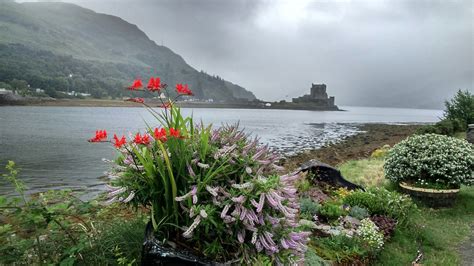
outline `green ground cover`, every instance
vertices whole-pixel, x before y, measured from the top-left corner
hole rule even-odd
[[[426,265],[460,265],[460,255],[458,249],[461,244],[468,239],[471,234],[471,227],[474,222],[474,187],[463,186],[456,202],[452,208],[447,208],[435,209],[424,207],[422,203],[416,203],[420,209],[419,213],[410,214],[408,218],[410,225],[409,227],[397,227],[394,235],[386,244],[383,250],[376,259],[376,265],[409,265],[415,258],[419,249],[422,251],[424,258],[422,263]],[[384,180],[383,169],[383,159],[379,158],[371,158],[367,159],[349,161],[342,164],[338,167],[346,178],[351,181],[366,186],[384,184],[388,189],[395,190],[396,188]]]
[[[5,198],[0,199],[0,243],[0,264],[8,265],[15,261],[37,264],[40,259],[46,264],[50,263],[65,265],[135,265],[140,263],[140,254],[148,210],[136,210],[117,203],[104,207],[98,201],[86,202],[78,202],[74,200],[62,200],[70,192],[57,192],[50,195],[49,192],[26,204],[19,203],[20,209],[10,208]],[[469,238],[474,220],[474,187],[462,186],[456,203],[452,208],[432,209],[417,203],[419,211],[409,212],[402,226],[397,226],[393,235],[384,245],[383,250],[365,259],[367,251],[360,243],[340,237],[324,238],[317,238],[310,243],[310,248],[306,256],[306,265],[327,265],[320,257],[339,257],[360,255],[360,263],[368,263],[378,265],[409,265],[416,257],[419,249],[423,255],[422,263],[426,265],[461,265],[459,246]],[[397,188],[384,179],[383,168],[385,149],[379,149],[370,158],[348,161],[338,166],[344,176],[349,180],[367,187],[384,187],[392,192]],[[323,214],[331,210],[329,204],[314,207]],[[38,249],[42,249],[43,256],[38,256]]]

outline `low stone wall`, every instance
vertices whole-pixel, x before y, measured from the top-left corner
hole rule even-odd
[[[466,137],[467,141],[473,144],[474,144],[474,124],[470,124],[468,127],[468,129]]]

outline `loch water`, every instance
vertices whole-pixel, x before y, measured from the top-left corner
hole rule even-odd
[[[110,167],[100,159],[112,159],[116,156],[112,145],[105,143],[88,144],[87,139],[93,136],[96,129],[106,129],[109,133],[126,134],[145,129],[145,122],[156,126],[156,121],[148,111],[142,108],[100,107],[51,107],[5,106],[0,108],[0,173],[6,172],[3,167],[9,159],[15,161],[21,170],[21,177],[33,192],[54,188],[68,188],[96,193],[102,190],[104,181],[100,177]],[[254,136],[259,136],[261,142],[267,144],[276,151],[284,155],[290,155],[304,150],[317,148],[327,143],[339,141],[360,131],[357,125],[365,123],[432,123],[438,121],[442,114],[440,110],[359,107],[342,107],[345,111],[321,111],[246,109],[183,109],[183,113],[193,116],[195,121],[216,126],[239,123],[240,127]],[[12,193],[12,189],[4,180],[0,178],[0,195]]]

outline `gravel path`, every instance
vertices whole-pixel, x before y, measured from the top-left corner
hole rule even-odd
[[[471,228],[471,235],[470,239],[469,239],[461,245],[460,250],[462,261],[462,265],[465,266],[474,266],[474,224]]]

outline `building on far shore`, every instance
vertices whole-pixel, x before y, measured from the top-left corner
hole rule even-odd
[[[333,96],[328,97],[328,95],[326,91],[327,87],[326,84],[312,84],[312,86],[310,90],[310,94],[307,94],[297,98],[293,98],[292,101],[294,103],[308,105],[312,105],[324,108],[325,107],[329,108],[333,108],[336,107],[335,102],[335,97]]]
[[[4,88],[0,88],[0,94],[9,94],[14,93],[10,90],[8,90]]]

